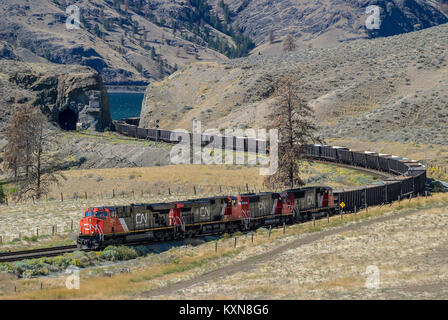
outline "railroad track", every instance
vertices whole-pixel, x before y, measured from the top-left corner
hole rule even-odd
[[[32,259],[44,257],[48,257],[57,256],[66,253],[75,252],[73,251],[79,250],[76,245],[67,245],[69,246],[64,246],[45,248],[36,249],[32,250],[16,251],[6,252],[0,253],[0,262],[10,262],[22,260],[27,259]]]

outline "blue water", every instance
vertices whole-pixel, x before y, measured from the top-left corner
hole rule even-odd
[[[110,108],[111,116],[113,120],[118,120],[123,118],[136,117],[140,117],[141,108],[144,95],[143,93],[108,93],[110,104]]]

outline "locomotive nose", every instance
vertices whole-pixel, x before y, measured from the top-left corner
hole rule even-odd
[[[97,234],[101,233],[102,228],[101,227],[102,220],[91,217],[86,217],[80,220],[80,234],[86,235],[90,235]]]

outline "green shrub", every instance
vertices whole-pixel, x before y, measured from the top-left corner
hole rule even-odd
[[[20,278],[29,278],[33,276],[42,275],[46,275],[50,273],[49,265],[39,259],[33,259],[29,260],[25,260],[16,262],[12,265],[12,269],[15,274]]]
[[[76,251],[72,253],[72,257],[71,264],[80,267],[86,267],[91,265],[93,263],[92,262],[87,253],[83,251]]]
[[[143,246],[138,246],[134,247],[135,252],[136,250],[137,256],[145,256],[152,253],[152,250],[147,246],[141,245]]]
[[[117,247],[115,246],[108,246],[106,249],[101,252],[100,257],[106,260],[112,261],[121,260],[128,260],[133,259],[137,257],[137,253],[135,249],[130,247],[122,246]]]
[[[2,204],[6,203],[6,195],[5,193],[2,185],[0,185],[0,203]]]

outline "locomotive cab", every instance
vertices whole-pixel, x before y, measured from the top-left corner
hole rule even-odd
[[[77,242],[78,248],[85,249],[99,249],[103,243],[105,230],[112,228],[110,227],[111,222],[110,219],[111,215],[110,211],[106,208],[102,207],[97,208],[90,208],[86,209],[84,214],[84,218],[80,220],[79,233],[78,241]]]

